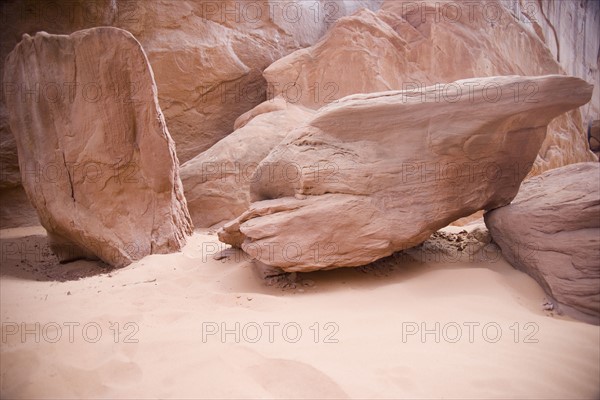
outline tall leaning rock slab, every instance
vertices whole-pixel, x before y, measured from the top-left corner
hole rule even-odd
[[[23,184],[28,196],[49,236],[51,248],[62,262],[82,257],[96,257],[113,266],[124,266],[148,254],[178,251],[184,244],[192,227],[179,175],[178,159],[157,100],[157,92],[153,74],[141,45],[129,32],[120,29],[105,27],[79,31],[70,35],[51,35],[41,31],[32,37],[27,34],[6,59],[4,78],[10,125],[16,139]]]

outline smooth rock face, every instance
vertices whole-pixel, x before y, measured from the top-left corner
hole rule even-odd
[[[513,16],[499,1],[489,1],[476,3],[448,1],[419,1],[390,0],[385,2],[377,13],[365,10],[339,20],[316,45],[293,53],[277,61],[263,72],[270,85],[275,88],[273,95],[282,95],[286,100],[316,109],[350,94],[392,90],[404,90],[451,82],[461,79],[505,75],[521,75],[534,76],[565,73],[537,34]],[[580,111],[575,110],[560,116],[550,123],[549,132],[541,148],[532,173],[538,174],[545,170],[575,162],[592,161],[597,158],[589,150]],[[524,91],[518,94],[524,96],[534,94]],[[295,82],[294,87],[289,87],[288,82]]]
[[[501,247],[503,256],[514,266],[535,278],[561,312],[591,323],[600,324],[600,163],[579,163],[546,172],[523,183],[517,196],[510,205],[493,210],[485,214],[485,220],[494,240]]]
[[[158,102],[153,75],[141,45],[130,33],[116,28],[95,28],[77,32],[69,36],[39,33],[32,37],[25,35],[22,41],[7,58],[3,80],[16,85],[5,92],[11,128],[15,133],[24,188],[50,238],[51,248],[62,261],[84,257],[97,257],[111,265],[120,267],[149,254],[179,251],[192,229],[179,176],[175,147],[166,127]],[[38,96],[27,90],[34,87],[48,88],[49,95]]]
[[[221,241],[238,246],[262,263],[292,271],[306,271],[363,265],[402,249],[417,245],[438,229],[457,219],[482,209],[487,210],[508,204],[516,194],[521,182],[529,172],[546,134],[546,126],[554,117],[589,101],[593,87],[578,78],[554,75],[539,77],[494,77],[458,81],[444,87],[429,87],[419,91],[395,91],[349,96],[320,110],[307,124],[294,130],[260,163],[251,186],[252,205],[248,211],[219,231]],[[513,90],[518,87],[536,87],[536,96],[515,98]],[[490,87],[498,94],[491,97]]]
[[[402,72],[409,68],[409,60],[405,57],[408,44],[391,27],[369,10],[361,10],[352,16],[340,19],[316,45],[295,52],[275,62],[266,69],[263,74],[273,89],[273,94],[283,96],[287,101],[315,109],[322,107],[350,94],[377,92],[402,88],[402,83],[405,76]],[[425,74],[420,74],[419,78],[424,78]]]
[[[363,6],[375,10],[380,6],[382,0],[337,0],[293,1],[201,0],[134,1],[130,0],[71,0],[64,2],[45,2],[37,0],[5,0],[0,11],[2,18],[0,44],[1,66],[6,56],[20,40],[22,34],[43,31],[55,34],[69,34],[78,30],[99,26],[115,26],[129,31],[139,40],[147,54],[155,75],[160,104],[175,142],[179,159],[184,162],[204,151],[233,131],[233,124],[237,117],[267,99],[268,86],[261,73],[272,62],[298,49],[314,44],[338,18],[351,14]],[[0,98],[0,188],[17,186],[20,180],[16,155],[16,147],[9,128],[4,101]]]
[[[208,150],[182,165],[181,175],[191,216],[196,227],[207,227],[234,219],[248,209],[250,202],[250,183],[255,180],[254,173],[259,164],[269,153],[276,144],[283,140],[289,131],[305,122],[314,113],[305,108],[286,103],[282,97],[265,102],[238,118],[236,125],[237,129]]]
[[[177,1],[163,2],[147,1],[137,2],[136,22],[124,21],[115,25],[131,31],[144,47],[156,76],[161,107],[164,111],[169,128],[177,145],[178,156],[183,163],[209,148],[234,130],[233,125],[237,117],[266,100],[269,88],[261,73],[265,68],[278,59],[298,49],[314,44],[334,21],[362,7],[377,8],[381,1],[330,2],[322,0],[309,2],[303,1],[282,2],[278,0],[250,2],[244,0],[210,1]]]
[[[505,7],[518,15],[524,26],[532,29],[548,47],[557,61],[568,75],[579,77],[594,85],[594,91],[591,101],[587,104],[581,107],[584,122],[600,118],[600,60],[598,52],[600,45],[600,36],[597,31],[600,26],[600,2],[587,0],[583,1],[533,1],[520,3],[510,0],[501,0]]]

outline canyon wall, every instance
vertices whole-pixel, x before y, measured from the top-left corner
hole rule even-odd
[[[591,101],[581,108],[584,123],[600,119],[600,33],[600,2],[593,0],[544,1],[540,0],[502,0],[503,5],[517,16],[523,24],[533,30],[547,46],[556,60],[568,75],[576,76],[594,84],[594,94]]]

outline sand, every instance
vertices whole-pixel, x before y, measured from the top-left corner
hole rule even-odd
[[[235,251],[221,261],[212,258],[221,246],[213,232],[196,232],[182,253],[150,256],[123,269],[110,272],[99,262],[83,261],[59,266],[46,247],[45,232],[40,226],[0,230],[2,253],[0,284],[2,335],[0,364],[1,398],[477,398],[598,398],[600,391],[600,328],[559,316],[541,306],[546,300],[542,289],[528,276],[511,268],[498,254],[478,252],[458,259],[441,251],[423,263],[402,255],[373,266],[313,273],[276,280],[271,287],[258,277],[250,261]]]

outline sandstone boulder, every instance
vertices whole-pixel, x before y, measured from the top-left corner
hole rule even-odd
[[[239,117],[235,124],[238,129],[204,152],[181,166],[181,177],[185,190],[187,202],[194,225],[198,227],[207,227],[232,220],[247,210],[250,203],[250,184],[254,178],[254,173],[259,164],[280,141],[284,139],[289,131],[305,122],[314,113],[307,109],[289,104],[279,97],[273,100],[265,102]]]
[[[250,186],[252,204],[247,212],[225,226],[219,233],[221,241],[238,246],[260,262],[289,271],[306,271],[363,265],[402,249],[414,246],[448,223],[482,209],[487,210],[508,204],[516,194],[521,182],[529,172],[546,134],[546,126],[555,116],[588,102],[593,88],[581,79],[556,75],[530,78],[514,76],[470,79],[416,91],[394,91],[349,96],[319,110],[309,122],[293,131],[259,165]],[[514,96],[515,88],[535,87],[535,96]]]
[[[24,35],[23,39],[7,58],[3,80],[14,85],[5,92],[11,127],[16,139],[24,188],[50,238],[51,247],[62,261],[84,257],[97,257],[109,264],[120,267],[149,254],[173,252],[181,248],[192,228],[180,180],[174,144],[168,132],[158,101],[153,75],[142,47],[130,33],[120,29],[106,27],[79,31],[68,36],[39,33],[34,36]],[[47,94],[39,97],[33,88],[47,87]]]
[[[538,281],[559,311],[591,323],[600,324],[600,163],[580,163],[548,171],[523,183],[518,194],[511,204],[485,213],[485,221],[495,242],[500,246],[503,256],[516,268],[525,272]]]

